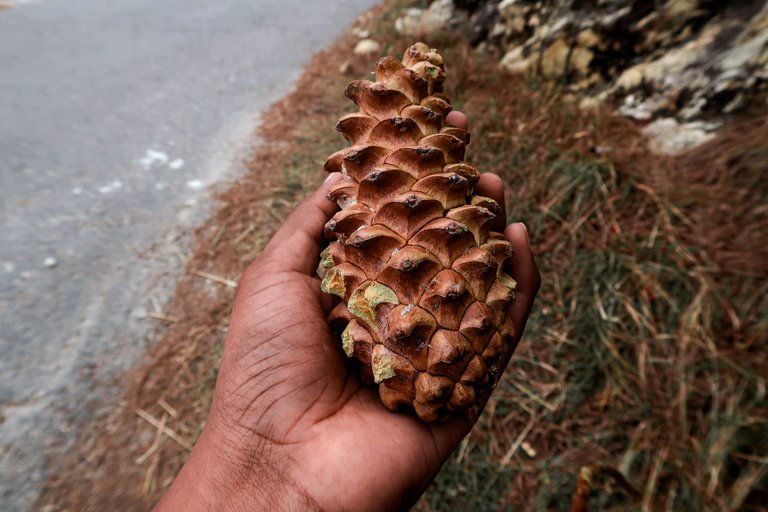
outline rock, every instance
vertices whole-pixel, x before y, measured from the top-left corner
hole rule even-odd
[[[541,74],[544,78],[562,81],[564,94],[575,94],[578,102],[589,108],[601,103],[613,105],[619,113],[647,123],[661,117],[664,122],[649,129],[648,134],[661,130],[675,133],[674,143],[656,145],[666,151],[705,140],[716,128],[695,124],[703,119],[719,119],[765,102],[768,95],[768,0],[751,0],[740,2],[721,2],[709,0],[592,0],[588,1],[558,0],[455,0],[453,8],[445,0],[437,0],[424,10],[407,11],[418,14],[412,22],[397,20],[413,33],[426,27],[426,31],[456,27],[456,20],[468,19],[470,28],[461,28],[484,51],[500,50],[502,67],[514,72]],[[680,125],[672,130],[672,120]],[[492,17],[494,6],[499,15]]]
[[[639,121],[650,121],[653,116],[652,112],[645,103],[643,105],[635,95],[631,94],[625,97],[623,102],[618,110],[621,114]]]
[[[467,20],[468,16],[464,11],[456,12],[454,5],[452,0],[435,0],[427,9],[411,8],[406,10],[404,15],[396,19],[395,24],[396,31],[403,35],[414,37],[419,36],[421,37],[433,35]]]
[[[570,69],[578,73],[579,75],[584,76],[588,74],[590,68],[590,64],[594,55],[592,51],[581,46],[577,46],[572,50],[570,58]]]
[[[600,37],[591,29],[587,29],[582,31],[577,35],[576,40],[577,44],[583,47],[588,48],[593,48],[598,46],[601,41]]]
[[[669,18],[683,19],[686,20],[698,9],[700,2],[699,0],[670,0],[663,8],[665,16]]]
[[[675,155],[705,142],[714,137],[714,131],[718,128],[718,124],[698,122],[694,122],[681,124],[673,118],[661,118],[644,127],[643,131],[650,141],[650,146],[652,150],[658,153],[670,155]]]
[[[642,83],[644,79],[648,65],[647,63],[642,63],[625,70],[615,83],[615,89],[627,91],[639,87]]]
[[[508,35],[513,36],[524,32],[526,25],[526,12],[519,0],[503,0],[498,6],[498,12],[504,19]]]
[[[667,52],[655,60],[644,62],[624,71],[609,91],[614,96],[631,93],[625,100],[619,112],[634,118],[647,117],[646,113],[655,114],[670,111],[676,111],[682,119],[691,120],[701,115],[708,103],[713,87],[712,76],[719,74],[711,72],[717,60],[710,57],[726,26],[716,24],[705,28],[696,38],[683,45]]]
[[[599,95],[597,96],[587,96],[583,97],[579,103],[579,108],[583,110],[594,110],[599,108],[603,104],[604,98]]]
[[[470,42],[472,45],[476,45],[488,39],[490,34],[496,29],[499,13],[495,6],[491,5],[487,5],[473,13],[469,20]]]
[[[491,39],[498,38],[502,36],[506,33],[506,28],[503,22],[497,22],[493,27],[487,36]]]
[[[519,0],[503,0],[498,3],[497,8],[502,15],[506,16],[509,9],[513,9],[517,8],[522,2]]]
[[[424,14],[424,10],[419,8],[410,8],[405,10],[403,15],[397,18],[394,25],[397,32],[404,35],[416,35],[420,28],[420,24]]]
[[[566,71],[566,66],[569,53],[569,49],[568,45],[564,39],[556,39],[543,53],[541,59],[541,73],[548,78],[560,78]]]
[[[381,44],[372,39],[361,39],[356,45],[353,51],[354,54],[359,55],[369,55],[373,54],[378,53],[381,48]]]
[[[504,56],[500,62],[501,66],[510,71],[516,73],[525,73],[531,70],[531,63],[530,59],[526,58],[523,52],[523,46],[518,46],[513,48],[508,52]]]

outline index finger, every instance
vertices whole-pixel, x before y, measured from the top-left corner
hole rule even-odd
[[[469,123],[467,115],[460,111],[452,111],[446,116],[445,120],[447,124],[466,131],[468,128]]]
[[[515,342],[519,341],[523,332],[541,282],[541,277],[531,249],[527,229],[523,223],[510,224],[503,232],[515,252],[507,270],[518,285],[510,311],[515,329]]]

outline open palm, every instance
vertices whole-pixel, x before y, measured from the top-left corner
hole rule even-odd
[[[412,504],[433,479],[448,456],[476,421],[480,408],[469,415],[456,415],[444,423],[425,424],[413,414],[389,412],[380,402],[375,389],[364,387],[329,329],[326,318],[334,299],[322,293],[315,273],[321,248],[322,228],[337,208],[324,197],[337,177],[332,177],[290,215],[273,239],[241,279],[222,360],[213,405],[204,433],[179,478],[160,505],[189,504],[190,496],[211,487],[207,501],[226,508],[249,509],[401,510]],[[518,336],[522,331],[540,281],[523,226],[517,224],[503,230],[516,252],[510,271],[520,286],[511,312]],[[494,175],[483,175],[476,190],[504,204],[502,181]],[[210,471],[233,476],[210,479]],[[193,483],[209,478],[210,486]]]

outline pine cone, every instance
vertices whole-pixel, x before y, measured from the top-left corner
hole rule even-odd
[[[411,407],[424,422],[446,418],[450,412],[471,408],[499,380],[501,360],[513,349],[514,328],[507,312],[514,297],[515,281],[502,269],[514,252],[504,236],[489,229],[501,209],[492,199],[472,194],[480,172],[463,160],[469,133],[443,123],[452,106],[441,92],[445,76],[442,56],[421,42],[407,48],[402,62],[387,56],[376,63],[376,81],[354,80],[344,92],[359,108],[359,112],[342,116],[336,127],[353,145],[330,156],[324,166],[328,172],[341,172],[344,179],[332,188],[328,197],[342,208],[325,226],[326,237],[333,240],[323,254],[320,271],[325,271],[321,289],[343,299],[328,317],[332,328],[339,333],[345,354],[360,361],[363,381],[377,384],[380,397],[386,408]]]

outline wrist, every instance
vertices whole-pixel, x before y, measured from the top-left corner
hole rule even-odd
[[[286,478],[282,468],[275,463],[272,448],[262,443],[250,449],[242,449],[224,437],[211,426],[206,426],[187,461],[169,489],[155,508],[155,512],[183,510],[193,512],[198,511],[232,510],[316,510],[321,509],[301,489]]]

